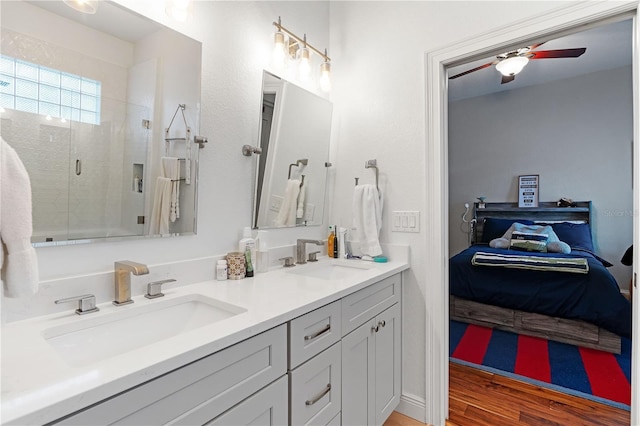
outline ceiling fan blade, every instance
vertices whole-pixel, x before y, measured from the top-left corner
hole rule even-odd
[[[505,76],[504,74],[502,77],[501,84],[509,83],[515,79],[515,75],[511,75]]]
[[[563,58],[578,57],[586,52],[586,48],[575,48],[573,49],[561,49],[557,50],[535,51],[529,53],[531,59],[557,58]]]
[[[495,64],[498,61],[492,61],[494,62],[487,63],[472,69],[466,71],[455,75],[448,78],[450,79],[454,79],[468,74],[477,71],[488,67]]]

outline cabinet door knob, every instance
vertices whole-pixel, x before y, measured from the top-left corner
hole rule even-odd
[[[376,332],[376,334],[379,330],[379,325],[375,325],[377,326],[372,326],[371,330],[373,331],[371,332]]]
[[[378,322],[378,326],[383,327],[385,327],[386,323],[386,322],[387,321],[383,320]]]

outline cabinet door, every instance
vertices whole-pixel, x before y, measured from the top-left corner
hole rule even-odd
[[[378,426],[382,425],[399,403],[401,388],[401,325],[400,304],[396,304],[379,315],[375,319],[377,330],[375,334],[375,415],[375,423],[368,423]]]
[[[375,418],[375,411],[372,403],[374,396],[375,376],[374,371],[375,367],[374,356],[375,320],[370,320],[359,327],[342,339],[342,424],[360,426],[369,424],[369,419]]]
[[[287,395],[288,391],[287,376],[283,377],[245,400],[217,418],[205,425],[236,426],[256,425],[265,426],[286,425],[288,422],[288,404]]]

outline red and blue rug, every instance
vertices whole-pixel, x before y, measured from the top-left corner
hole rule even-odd
[[[619,355],[547,340],[459,322],[451,320],[450,325],[450,361],[473,366],[478,368],[600,402],[626,410],[630,410],[631,340],[622,338],[622,353]]]

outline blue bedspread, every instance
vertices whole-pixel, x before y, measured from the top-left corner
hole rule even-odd
[[[588,259],[589,273],[585,274],[501,268],[472,265],[471,260],[475,252],[510,253],[524,253],[492,248],[485,244],[479,244],[467,248],[450,259],[450,293],[458,297],[486,304],[570,319],[579,319],[592,323],[624,337],[630,337],[631,327],[631,306],[629,301],[621,294],[616,280],[596,257],[587,251],[575,250],[569,254],[549,253],[526,253],[536,256],[559,257],[580,257]]]

